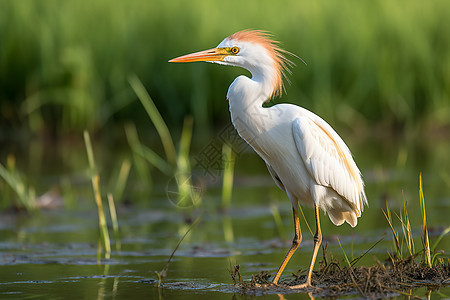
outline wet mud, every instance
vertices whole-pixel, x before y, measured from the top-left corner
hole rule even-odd
[[[450,259],[439,259],[431,269],[424,264],[419,262],[413,256],[402,260],[391,257],[383,262],[378,261],[377,264],[369,267],[361,266],[356,267],[342,264],[336,260],[329,261],[323,259],[319,264],[321,269],[313,272],[312,281],[312,287],[301,289],[294,289],[291,287],[305,283],[306,277],[301,270],[296,274],[292,274],[291,278],[286,279],[277,285],[273,285],[270,280],[270,275],[264,271],[252,276],[252,280],[244,281],[240,275],[240,267],[236,265],[231,273],[232,279],[240,293],[253,295],[274,294],[307,293],[314,297],[339,297],[349,295],[360,296],[366,298],[382,298],[402,295],[411,297],[416,289],[425,287],[431,292],[450,285]]]

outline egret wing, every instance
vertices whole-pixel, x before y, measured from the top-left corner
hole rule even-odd
[[[293,123],[293,134],[297,149],[303,160],[308,171],[318,184],[331,188],[336,191],[359,216],[363,208],[364,203],[368,204],[364,191],[364,187],[360,172],[352,158],[350,151],[338,134],[324,121],[318,117],[314,119],[307,116],[303,116],[295,119]]]

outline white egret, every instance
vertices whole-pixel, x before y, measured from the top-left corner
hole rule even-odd
[[[236,78],[230,86],[227,95],[232,122],[238,133],[256,152],[265,162],[270,173],[278,187],[285,191],[292,204],[293,210],[295,235],[292,244],[276,274],[272,282],[277,284],[286,265],[301,243],[302,237],[298,214],[298,201],[315,208],[316,231],[314,237],[314,247],[306,282],[293,288],[310,288],[312,271],[322,239],[319,217],[319,208],[327,213],[331,221],[337,226],[346,222],[353,227],[357,225],[357,218],[361,216],[364,206],[368,204],[361,174],[347,146],[337,133],[322,118],[299,106],[288,104],[279,104],[269,107],[262,106],[272,98],[281,95],[283,90],[283,78],[285,73],[292,64],[283,54],[291,54],[281,49],[267,32],[255,30],[245,30],[233,34],[225,39],[215,48],[186,55],[171,60],[168,62],[194,62],[201,61],[241,67],[250,71],[252,78],[242,75]]]

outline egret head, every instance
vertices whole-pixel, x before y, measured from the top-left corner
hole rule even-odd
[[[171,60],[168,62],[194,62],[201,61],[241,67],[246,69],[251,72],[253,77],[269,77],[270,81],[273,86],[273,96],[281,95],[283,88],[283,78],[286,71],[290,73],[289,68],[294,64],[284,56],[287,54],[296,56],[280,48],[277,42],[271,39],[271,36],[266,32],[258,30],[244,30],[233,34],[225,39],[215,48],[186,55]]]

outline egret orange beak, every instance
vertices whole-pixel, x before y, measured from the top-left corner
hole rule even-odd
[[[214,48],[212,49],[206,50],[193,53],[182,56],[169,60],[169,62],[188,62],[209,61],[222,61],[226,56],[230,55],[229,51],[225,48]]]

